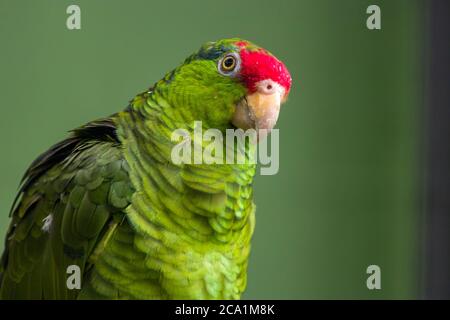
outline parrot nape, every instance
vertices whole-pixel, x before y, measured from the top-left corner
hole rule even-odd
[[[68,138],[54,145],[34,161],[26,172],[11,210],[12,221],[7,232],[4,252],[0,264],[0,299],[239,299],[246,286],[250,244],[255,222],[252,182],[256,167],[255,163],[235,164],[175,164],[171,159],[171,151],[175,143],[170,134],[179,127],[192,133],[194,121],[201,121],[203,129],[214,128],[223,132],[229,129],[272,129],[278,117],[280,106],[287,98],[291,85],[291,77],[285,65],[269,52],[247,41],[234,38],[207,43],[149,89],[133,98],[125,109],[109,117],[90,122],[72,131]],[[69,266],[78,266],[81,277],[81,287],[68,288]]]

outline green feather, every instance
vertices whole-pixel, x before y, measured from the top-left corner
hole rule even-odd
[[[232,165],[175,165],[171,160],[171,151],[175,144],[171,139],[171,133],[176,129],[185,129],[192,134],[194,121],[202,120],[203,129],[216,128],[223,132],[232,127],[230,122],[236,104],[246,93],[245,86],[234,79],[221,75],[217,70],[217,62],[226,52],[239,50],[235,44],[238,39],[229,39],[205,45],[147,91],[135,97],[126,110],[107,118],[91,122],[73,131],[70,137],[54,146],[34,161],[25,175],[23,184],[12,212],[12,218],[0,267],[0,299],[238,299],[246,287],[246,270],[254,224],[254,210],[252,184],[255,168],[254,164]],[[81,290],[67,288],[67,267],[74,264],[81,268]]]

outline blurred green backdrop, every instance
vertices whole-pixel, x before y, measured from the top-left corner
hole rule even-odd
[[[266,299],[332,298],[413,298],[419,295],[420,263],[420,173],[420,120],[422,104],[422,86],[423,4],[419,1],[312,0],[196,1],[130,1],[0,0],[0,134],[1,144],[0,171],[0,237],[4,236],[8,223],[8,212],[22,174],[36,156],[64,136],[67,130],[122,109],[135,94],[148,87],[206,41],[236,36],[248,39],[272,51],[286,63],[293,77],[293,87],[289,102],[283,108],[278,126],[280,130],[280,172],[273,176],[258,176],[255,181],[257,210],[257,223],[249,269],[248,288],[244,298]],[[82,30],[69,31],[66,27],[66,9],[69,4],[78,4],[81,8]],[[382,29],[373,31],[366,29],[366,9],[371,3],[381,6]],[[381,266],[382,289],[370,291],[366,286],[366,267],[372,264]]]

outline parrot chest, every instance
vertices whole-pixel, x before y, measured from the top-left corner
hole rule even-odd
[[[158,280],[157,284],[162,298],[175,299],[239,299],[246,286],[246,274],[247,264],[250,248],[250,240],[254,224],[253,212],[244,227],[237,232],[232,233],[231,239],[226,242],[220,242],[213,238],[207,239],[193,239],[185,233],[165,230],[158,230],[162,235],[159,240],[137,233],[135,237],[135,243],[139,243],[137,247],[146,249],[145,268],[158,275]]]
[[[205,164],[180,166],[171,164],[170,158],[171,148],[165,139],[153,139],[151,144],[144,144],[149,135],[134,137],[140,131],[133,130],[127,138],[125,157],[130,167],[130,179],[136,191],[131,198],[131,203],[126,209],[126,219],[133,236],[130,247],[141,258],[130,263],[128,276],[133,277],[137,274],[143,274],[140,284],[148,286],[140,292],[127,292],[126,295],[162,299],[238,299],[245,288],[247,263],[250,249],[250,241],[254,227],[254,213],[252,181],[255,171],[255,164],[214,166]],[[150,136],[158,135],[162,130],[150,131]],[[129,286],[121,286],[120,290],[129,291]]]
[[[204,238],[194,239],[189,235],[176,229],[163,228],[155,223],[150,223],[133,216],[131,207],[129,213],[133,217],[117,229],[95,267],[90,285],[97,291],[104,287],[109,289],[101,294],[111,294],[110,298],[153,299],[239,299],[246,286],[246,273],[248,258],[250,250],[250,240],[254,226],[254,210],[249,214],[248,220],[239,231],[231,233],[229,241],[221,242],[214,238],[213,233]]]
[[[166,270],[162,272],[164,278],[162,284],[168,296],[172,299],[239,299],[241,293],[243,288],[240,284],[245,273],[244,266],[239,264],[236,258],[231,254],[212,249],[206,252],[193,251],[181,252],[176,255],[181,263],[176,266],[173,271]]]

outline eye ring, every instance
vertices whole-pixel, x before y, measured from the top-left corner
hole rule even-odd
[[[239,56],[235,53],[230,53],[226,55],[219,61],[218,65],[218,69],[221,74],[229,76],[232,75],[236,74],[239,70],[240,66],[240,60]]]

